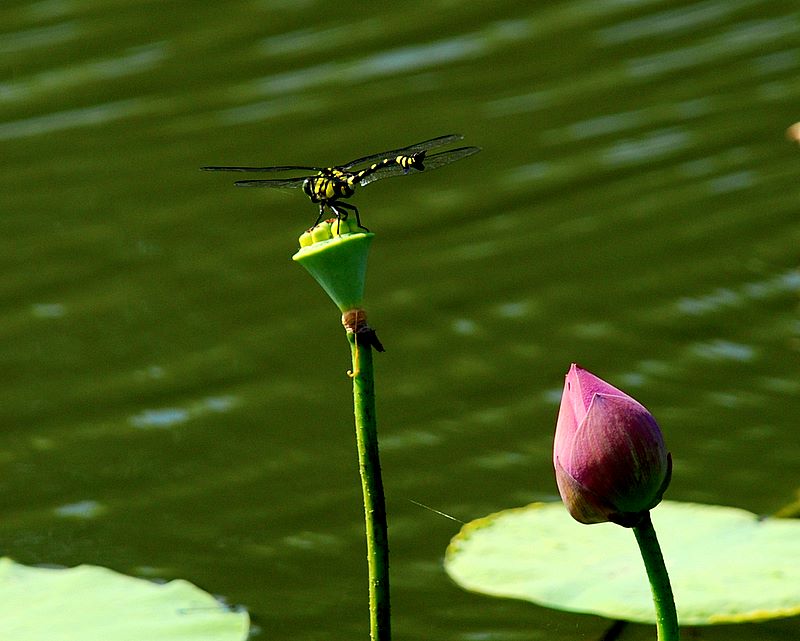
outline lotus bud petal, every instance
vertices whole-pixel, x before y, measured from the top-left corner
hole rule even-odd
[[[633,398],[573,363],[567,375],[556,427],[553,459],[560,496],[574,519],[587,524],[611,521],[627,527],[636,526],[644,514],[659,503],[671,477],[671,457],[666,448],[660,428],[648,410]]]

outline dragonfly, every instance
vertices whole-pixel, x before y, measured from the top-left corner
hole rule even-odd
[[[355,205],[345,201],[353,196],[357,186],[364,186],[381,179],[436,169],[480,152],[480,147],[466,146],[430,154],[430,150],[445,146],[463,139],[461,134],[448,134],[400,148],[367,155],[334,167],[291,165],[259,167],[231,166],[205,166],[200,169],[207,171],[267,173],[290,171],[317,173],[290,178],[243,180],[233,183],[238,187],[256,187],[286,189],[301,188],[312,202],[319,205],[319,215],[314,226],[323,220],[327,208],[338,221],[347,219],[349,213],[354,213],[358,228],[368,231],[361,223],[359,212]]]

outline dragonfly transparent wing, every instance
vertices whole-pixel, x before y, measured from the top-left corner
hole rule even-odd
[[[281,179],[264,179],[236,181],[234,184],[238,187],[256,187],[271,188],[286,189],[303,187],[302,186],[309,177],[297,177],[299,178]]]
[[[209,166],[201,167],[201,170],[206,171],[248,172],[265,172],[298,171],[322,171],[322,168],[319,168],[311,166],[293,166],[288,166],[249,167],[241,166]]]

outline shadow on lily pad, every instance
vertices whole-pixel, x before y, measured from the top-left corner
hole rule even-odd
[[[184,580],[175,580],[162,584],[127,576],[102,567],[84,565],[65,569],[33,567],[18,564],[3,557],[0,561],[0,639],[19,641],[142,641],[151,639],[161,641],[242,641],[248,637],[249,617],[245,611],[233,611],[209,594]]]
[[[655,623],[651,592],[633,532],[610,523],[587,526],[573,521],[561,502],[536,504],[496,513],[469,523],[452,540],[446,552],[445,568],[450,577],[464,589],[489,595],[527,600],[546,607],[644,623]],[[759,517],[744,510],[720,506],[664,501],[651,513],[671,579],[681,625],[704,625],[758,621],[800,614],[800,521]]]

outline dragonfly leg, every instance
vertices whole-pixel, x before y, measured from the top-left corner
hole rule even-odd
[[[358,228],[364,230],[365,232],[369,232],[368,228],[362,225],[357,207],[348,203],[336,202],[336,207],[352,211],[355,215]],[[336,213],[340,220],[345,220],[347,217],[347,211],[339,212],[335,207],[331,206],[332,210]]]
[[[357,227],[369,233],[369,229],[367,228],[361,223],[358,209],[356,207],[352,207],[356,217]]]
[[[319,215],[314,224],[312,228],[317,226],[322,220],[324,215],[324,204],[320,204],[320,208]]]
[[[347,211],[340,211],[337,207],[337,205],[331,204],[329,202],[328,206],[334,215],[336,220],[336,234],[339,234],[340,230],[340,222],[347,218]]]

